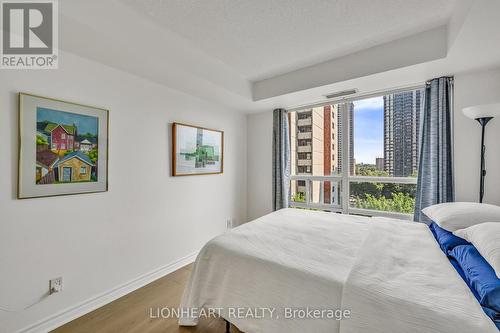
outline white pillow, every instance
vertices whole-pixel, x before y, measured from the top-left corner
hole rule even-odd
[[[453,234],[466,240],[473,244],[478,251],[493,268],[498,278],[500,278],[500,223],[496,222],[488,222],[486,223],[478,224],[464,229],[453,232]]]
[[[451,203],[444,203],[431,206],[423,209],[422,212],[430,219],[436,223],[442,228],[451,232],[485,222],[496,221],[500,221],[500,207],[495,205],[475,203],[473,202],[455,202]]]

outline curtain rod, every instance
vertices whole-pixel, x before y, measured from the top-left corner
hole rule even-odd
[[[364,99],[386,95],[405,91],[421,89],[425,88],[426,84],[427,83],[423,82],[422,83],[381,90],[375,91],[368,93],[350,97],[344,97],[322,101],[317,102],[293,107],[286,110],[290,112],[306,109],[341,103],[352,102],[358,100]]]

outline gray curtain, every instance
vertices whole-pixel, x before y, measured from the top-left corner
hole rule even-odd
[[[273,210],[277,210],[288,207],[290,198],[290,137],[288,117],[288,112],[283,109],[275,109],[273,112],[273,145],[272,176],[273,206]]]
[[[453,112],[453,77],[440,77],[427,82],[424,95],[424,103],[420,119],[420,147],[418,179],[414,220],[420,222],[431,223],[420,211],[424,208],[435,204],[454,201],[453,160],[452,130]]]

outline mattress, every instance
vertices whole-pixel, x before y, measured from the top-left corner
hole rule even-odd
[[[327,332],[331,333],[390,332],[498,332],[442,253],[426,226],[399,220],[363,217],[297,209],[283,209],[236,228],[208,242],[197,257],[191,276],[181,301],[181,308],[199,310],[187,312],[179,320],[179,325],[196,325],[200,316],[200,309],[217,309],[218,314],[237,326],[242,331],[250,333],[265,332]],[[453,306],[449,307],[445,301],[430,299],[426,301],[410,290],[416,285],[418,293],[427,292],[433,297],[451,297]],[[430,316],[425,320],[416,320],[412,313]],[[389,320],[382,324],[384,316],[389,316],[398,325],[392,325]],[[417,274],[415,270],[424,269],[425,274]],[[319,315],[308,316],[313,311],[320,311]],[[431,310],[437,301],[438,311]],[[426,276],[430,271],[435,277]],[[419,246],[427,249],[419,252]]]

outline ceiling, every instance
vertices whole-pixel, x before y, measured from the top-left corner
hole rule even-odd
[[[60,45],[61,49],[232,109],[247,113],[268,110],[278,107],[290,107],[326,100],[324,94],[356,87],[360,94],[419,83],[433,77],[500,66],[500,20],[496,17],[500,9],[500,1],[495,0],[246,0],[69,0],[59,2],[60,18]]]
[[[210,1],[188,0],[121,0],[136,11],[143,14],[161,26],[182,36],[208,54],[224,62],[248,80],[257,81],[341,56],[366,48],[437,27],[448,22],[456,6],[457,0],[283,0],[222,0]]]

